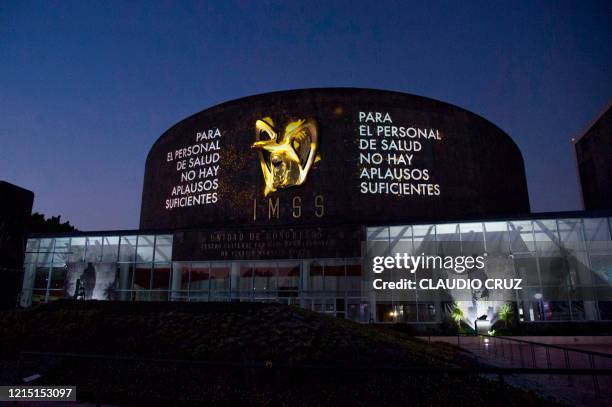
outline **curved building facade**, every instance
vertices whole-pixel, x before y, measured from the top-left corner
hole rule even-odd
[[[343,224],[348,223],[369,224],[509,215],[530,212],[522,155],[517,146],[508,135],[487,120],[456,106],[422,97],[394,92],[363,89],[306,89],[265,94],[231,101],[205,110],[179,122],[164,133],[156,142],[148,154],[145,172],[140,227],[144,229],[193,228],[215,225],[253,226]]]
[[[612,319],[612,246],[610,213],[530,214],[523,158],[517,146],[507,134],[480,116],[450,104],[418,96],[380,90],[332,88],[285,91],[247,97],[217,105],[180,121],[159,137],[147,155],[139,230],[30,236],[26,255],[21,306],[63,298],[114,300],[205,301],[277,301],[363,322],[441,322],[460,306],[468,323],[478,318],[494,323],[501,305],[511,302],[520,321]],[[501,281],[497,286],[435,289],[410,282],[433,279],[444,281],[470,280]],[[392,259],[409,257],[439,260],[413,274]],[[470,258],[483,267],[465,271]],[[521,289],[504,285],[521,280]],[[454,269],[442,262],[451,257]]]

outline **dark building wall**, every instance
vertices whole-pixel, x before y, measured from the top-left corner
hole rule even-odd
[[[584,206],[585,210],[600,209],[612,209],[612,104],[610,104],[598,118],[574,144]]]
[[[34,194],[30,191],[0,180],[0,272],[2,276],[2,284],[0,284],[0,308],[10,308],[15,306],[22,276],[26,231],[32,209]]]
[[[167,131],[156,141],[147,158],[144,181],[140,227],[144,229],[171,229],[213,226],[282,226],[340,224],[375,224],[523,214],[530,211],[522,156],[517,146],[507,134],[482,117],[450,104],[413,95],[378,90],[342,89],[309,89],[270,93],[231,101],[200,112],[178,123]],[[296,120],[305,120],[306,133],[317,132],[315,144],[311,133],[303,145],[289,145],[305,157],[303,146],[316,144],[316,161],[311,166],[303,183],[266,191],[264,177],[265,168],[292,164],[284,161],[272,165],[274,150],[291,131],[285,127]],[[256,122],[268,117],[279,139],[267,150],[252,147],[256,141],[270,141],[269,133],[256,131]],[[219,149],[186,156],[187,149],[198,144],[198,135],[210,132],[213,138],[204,142],[218,142]],[[218,162],[189,168],[194,159],[210,159],[219,152]],[[362,153],[372,159],[377,152],[385,159],[381,164],[364,162]],[[193,180],[181,179],[193,168],[198,174]],[[207,170],[218,164],[218,172],[199,175],[200,169]],[[391,186],[403,189],[401,194],[387,193]],[[404,131],[415,137],[393,135],[394,128],[399,132]],[[197,190],[198,182],[207,183],[209,189]],[[184,187],[196,187],[195,192],[185,192]],[[188,167],[178,170],[181,161]]]

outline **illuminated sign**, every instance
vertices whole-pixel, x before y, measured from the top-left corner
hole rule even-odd
[[[265,184],[264,196],[279,189],[303,184],[313,163],[321,158],[317,153],[317,147],[318,141],[317,130],[314,120],[297,120],[289,123],[280,137],[271,118],[267,117],[256,121],[256,141],[251,147],[259,150],[259,157]]]
[[[191,116],[173,126],[156,141],[147,158],[143,190],[140,228],[146,229],[188,229],[205,227],[288,226],[344,224],[367,225],[493,216],[526,213],[529,207],[522,156],[513,141],[499,128],[480,117],[455,106],[425,98],[392,92],[360,89],[307,89],[259,95],[227,102]]]
[[[439,183],[432,182],[433,176],[426,160],[418,159],[428,151],[427,144],[442,143],[442,136],[440,130],[435,128],[422,128],[411,126],[394,125],[390,112],[366,112],[360,111],[358,115],[359,121],[359,136],[360,194],[389,194],[398,196],[417,195],[437,196],[441,194],[441,188]]]

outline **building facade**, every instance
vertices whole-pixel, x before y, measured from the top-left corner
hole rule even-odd
[[[467,323],[483,316],[493,323],[502,304],[515,303],[520,321],[612,320],[612,264],[611,213],[530,214],[522,154],[509,136],[490,122],[461,108],[426,98],[394,92],[360,89],[310,89],[258,95],[225,103],[195,114],[170,128],[154,144],[147,158],[139,230],[29,236],[20,304],[26,306],[61,298],[131,301],[275,301],[362,322],[440,323],[453,307],[461,307]],[[436,263],[412,274],[393,266],[379,273],[372,266],[378,257],[395,258],[403,256],[459,259],[471,256],[482,259],[482,267],[473,272]],[[478,280],[521,281],[521,288],[501,286],[433,289],[417,285],[432,278],[438,281]],[[409,289],[379,288],[381,282],[411,285],[411,279],[418,284]]]
[[[4,181],[0,181],[0,272],[2,276],[2,283],[0,287],[0,309],[13,308],[18,298],[22,273],[27,227],[29,223],[34,196],[33,192]]]
[[[582,134],[573,140],[583,200],[584,208],[588,210],[608,209],[612,207],[612,103],[610,103],[593,122],[586,129]]]
[[[364,266],[362,258],[321,258],[219,261],[173,261],[173,234],[142,234],[138,230],[125,232],[81,233],[70,236],[33,236],[29,238],[25,260],[25,274],[21,306],[78,296],[76,280],[81,279],[84,299],[135,301],[269,301],[285,303],[362,322],[441,322],[449,302],[458,302],[464,309],[469,322],[486,313],[491,321],[501,305],[507,302],[480,298],[476,300],[416,290],[411,299],[400,293],[372,290],[373,273]],[[561,321],[612,320],[612,217],[587,217],[585,213],[560,213],[553,216],[535,215],[520,219],[367,227],[367,244],[384,243],[390,252],[429,253],[449,252],[467,253],[480,252],[488,254],[487,272],[500,272],[524,279],[523,289],[514,293],[520,321]]]

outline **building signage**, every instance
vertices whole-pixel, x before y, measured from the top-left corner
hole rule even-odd
[[[142,229],[182,229],[223,226],[283,226],[349,224],[372,224],[501,215],[529,212],[529,206],[522,157],[514,142],[501,130],[482,118],[457,107],[417,96],[389,92],[358,89],[313,89],[266,94],[232,101],[201,112],[178,123],[160,137],[150,151],[146,165],[140,225]]]
[[[207,260],[248,260],[271,259],[299,259],[320,257],[331,258],[357,258],[361,256],[361,244],[364,238],[362,228],[358,226],[315,226],[311,227],[291,227],[269,228],[264,227],[233,229],[212,229],[175,232],[173,243],[173,260],[178,261]]]

